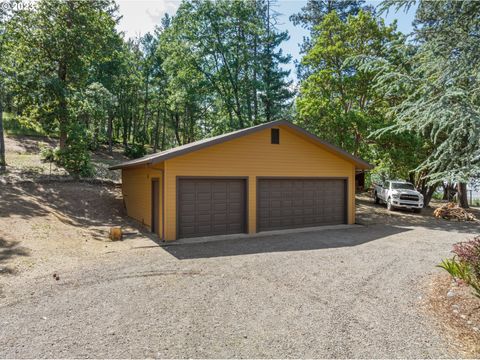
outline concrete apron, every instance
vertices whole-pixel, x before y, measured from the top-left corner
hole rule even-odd
[[[344,224],[342,225],[333,225],[301,228],[278,230],[267,231],[251,234],[245,234],[243,233],[239,234],[221,235],[179,239],[175,241],[170,241],[164,242],[161,246],[192,244],[205,243],[228,240],[239,239],[252,239],[256,238],[297,233],[312,232],[332,230],[351,229],[364,227],[358,224],[350,225]]]

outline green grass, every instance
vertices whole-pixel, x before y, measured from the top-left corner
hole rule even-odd
[[[4,130],[7,135],[12,135],[35,136],[45,136],[47,135],[40,126],[36,123],[32,121],[25,119],[20,119],[13,114],[5,112],[4,111],[3,116]]]

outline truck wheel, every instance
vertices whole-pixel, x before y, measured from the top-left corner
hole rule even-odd
[[[394,209],[394,208],[391,202],[391,198],[388,198],[387,203],[387,210],[389,211],[393,211]]]
[[[414,211],[412,212],[419,214],[421,213],[422,209],[420,208],[416,208],[412,210]]]
[[[376,192],[374,195],[374,202],[375,204],[379,204],[380,203],[380,199],[378,197]]]

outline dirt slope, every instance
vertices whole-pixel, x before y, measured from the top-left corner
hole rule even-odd
[[[8,285],[11,281],[15,281],[16,275],[33,278],[47,272],[54,272],[59,269],[71,269],[80,265],[87,259],[95,259],[108,252],[121,250],[130,247],[130,241],[114,243],[108,241],[109,226],[120,225],[140,234],[130,236],[130,240],[137,238],[143,238],[150,241],[149,234],[142,234],[143,228],[125,216],[119,187],[75,182],[58,182],[36,183],[25,182],[3,187],[0,199],[0,285]]]
[[[13,183],[28,180],[33,181],[53,179],[65,179],[69,178],[67,172],[62,168],[50,163],[45,163],[41,161],[41,150],[46,147],[55,148],[58,144],[58,140],[53,138],[44,137],[22,136],[14,136],[10,135],[5,137],[6,149],[7,173],[0,176],[0,183]],[[128,159],[123,154],[123,149],[119,146],[115,146],[111,155],[104,146],[97,151],[91,154],[91,160],[95,170],[95,177],[98,179],[108,180],[116,182],[120,182],[121,171],[110,171],[107,167]]]

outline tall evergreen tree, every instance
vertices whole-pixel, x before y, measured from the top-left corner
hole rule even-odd
[[[415,39],[419,45],[417,51],[411,58],[407,68],[394,66],[383,58],[374,62],[382,72],[378,79],[381,91],[397,96],[402,93],[405,99],[391,109],[391,114],[396,118],[396,125],[385,130],[400,132],[407,130],[413,131],[430,140],[434,146],[432,153],[417,169],[421,172],[425,172],[426,179],[432,184],[442,181],[459,182],[459,190],[464,190],[464,183],[480,174],[480,59],[478,55],[480,51],[480,3],[475,1],[420,1],[415,20]],[[387,1],[382,4],[384,8],[410,6],[412,1]],[[460,191],[460,205],[466,206],[466,191]]]
[[[341,21],[346,21],[349,15],[357,15],[360,10],[367,9],[373,11],[372,7],[364,6],[365,0],[308,0],[306,5],[301,10],[299,13],[291,15],[290,18],[294,25],[302,27],[310,31],[310,35],[303,38],[303,43],[299,45],[301,54],[305,54],[312,48],[312,39],[318,36],[319,26],[327,15],[333,12],[335,12]],[[304,78],[310,74],[308,66],[298,62],[297,67],[298,76],[300,79]]]
[[[362,8],[365,1],[363,0],[308,0],[306,5],[301,10],[299,13],[291,15],[290,19],[295,25],[299,25],[309,30],[314,30],[314,27],[320,24],[326,15],[332,12],[336,12],[339,18],[343,21],[345,21],[349,15],[356,15]]]
[[[263,84],[261,98],[264,107],[265,121],[273,121],[285,116],[285,109],[291,105],[289,101],[292,97],[292,93],[289,88],[293,81],[286,81],[291,71],[282,69],[281,66],[289,63],[291,60],[291,55],[284,55],[282,51],[279,47],[283,42],[288,40],[289,36],[287,32],[280,32],[276,31],[277,14],[271,9],[275,2],[271,0],[260,0],[258,3],[257,12],[261,19],[263,24],[264,34],[256,44],[264,49],[261,51],[260,60],[262,66],[260,79]]]

